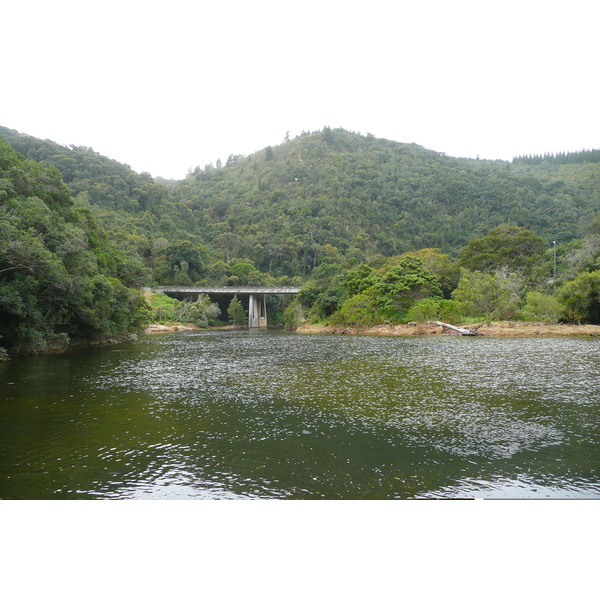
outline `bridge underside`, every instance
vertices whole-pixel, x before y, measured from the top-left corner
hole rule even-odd
[[[248,314],[248,328],[267,328],[266,295],[271,294],[296,294],[300,291],[300,287],[281,287],[277,288],[255,287],[230,287],[226,286],[220,287],[180,286],[160,286],[153,291],[176,295],[209,294],[224,295],[249,295]]]

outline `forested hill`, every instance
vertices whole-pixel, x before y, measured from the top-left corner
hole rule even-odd
[[[330,244],[343,253],[392,255],[424,247],[436,247],[455,255],[475,235],[482,235],[499,224],[522,225],[548,240],[567,241],[579,236],[579,229],[599,208],[600,164],[544,165],[513,165],[507,162],[453,158],[412,144],[404,144],[327,128],[321,132],[306,135],[242,159],[231,157],[223,168],[196,169],[176,190],[175,197],[190,206],[213,239],[224,230],[264,246],[265,242],[291,248],[311,243],[321,245]]]
[[[578,238],[600,208],[600,163],[581,162],[561,164],[548,160],[535,164],[455,158],[411,144],[404,144],[334,128],[305,134],[247,156],[230,156],[225,162],[194,169],[182,182],[155,180],[94,152],[91,148],[66,147],[0,128],[0,137],[26,157],[58,168],[73,196],[90,203],[121,248],[153,270],[154,281],[161,283],[196,281],[222,283],[252,279],[268,283],[267,278],[307,278],[318,264],[353,259],[360,263],[432,246],[454,256],[472,239],[501,224],[526,227],[550,242],[564,243]]]
[[[168,199],[169,194],[166,188],[155,183],[148,173],[137,174],[129,166],[101,155],[89,147],[63,146],[51,141],[35,138],[4,127],[0,127],[0,138],[28,159],[40,163],[56,167],[60,172],[72,195],[76,196],[82,194],[93,204],[106,209],[134,213],[145,210]]]

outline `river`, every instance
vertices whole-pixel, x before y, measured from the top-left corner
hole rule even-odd
[[[409,499],[432,498],[600,498],[600,341],[592,339],[525,338],[507,339],[448,337],[399,338],[291,334],[273,331],[201,331],[140,336],[137,342],[23,358],[0,364],[0,499]]]

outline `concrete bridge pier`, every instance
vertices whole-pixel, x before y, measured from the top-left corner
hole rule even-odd
[[[266,296],[263,294],[249,294],[249,320],[248,324],[249,328],[267,328],[266,303]]]

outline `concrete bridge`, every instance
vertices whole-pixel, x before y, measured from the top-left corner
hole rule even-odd
[[[204,294],[247,295],[249,296],[248,324],[249,328],[267,328],[266,295],[273,294],[277,295],[284,294],[296,294],[300,292],[300,287],[243,287],[226,286],[216,287],[194,286],[161,286],[153,289],[154,291],[169,294]]]

